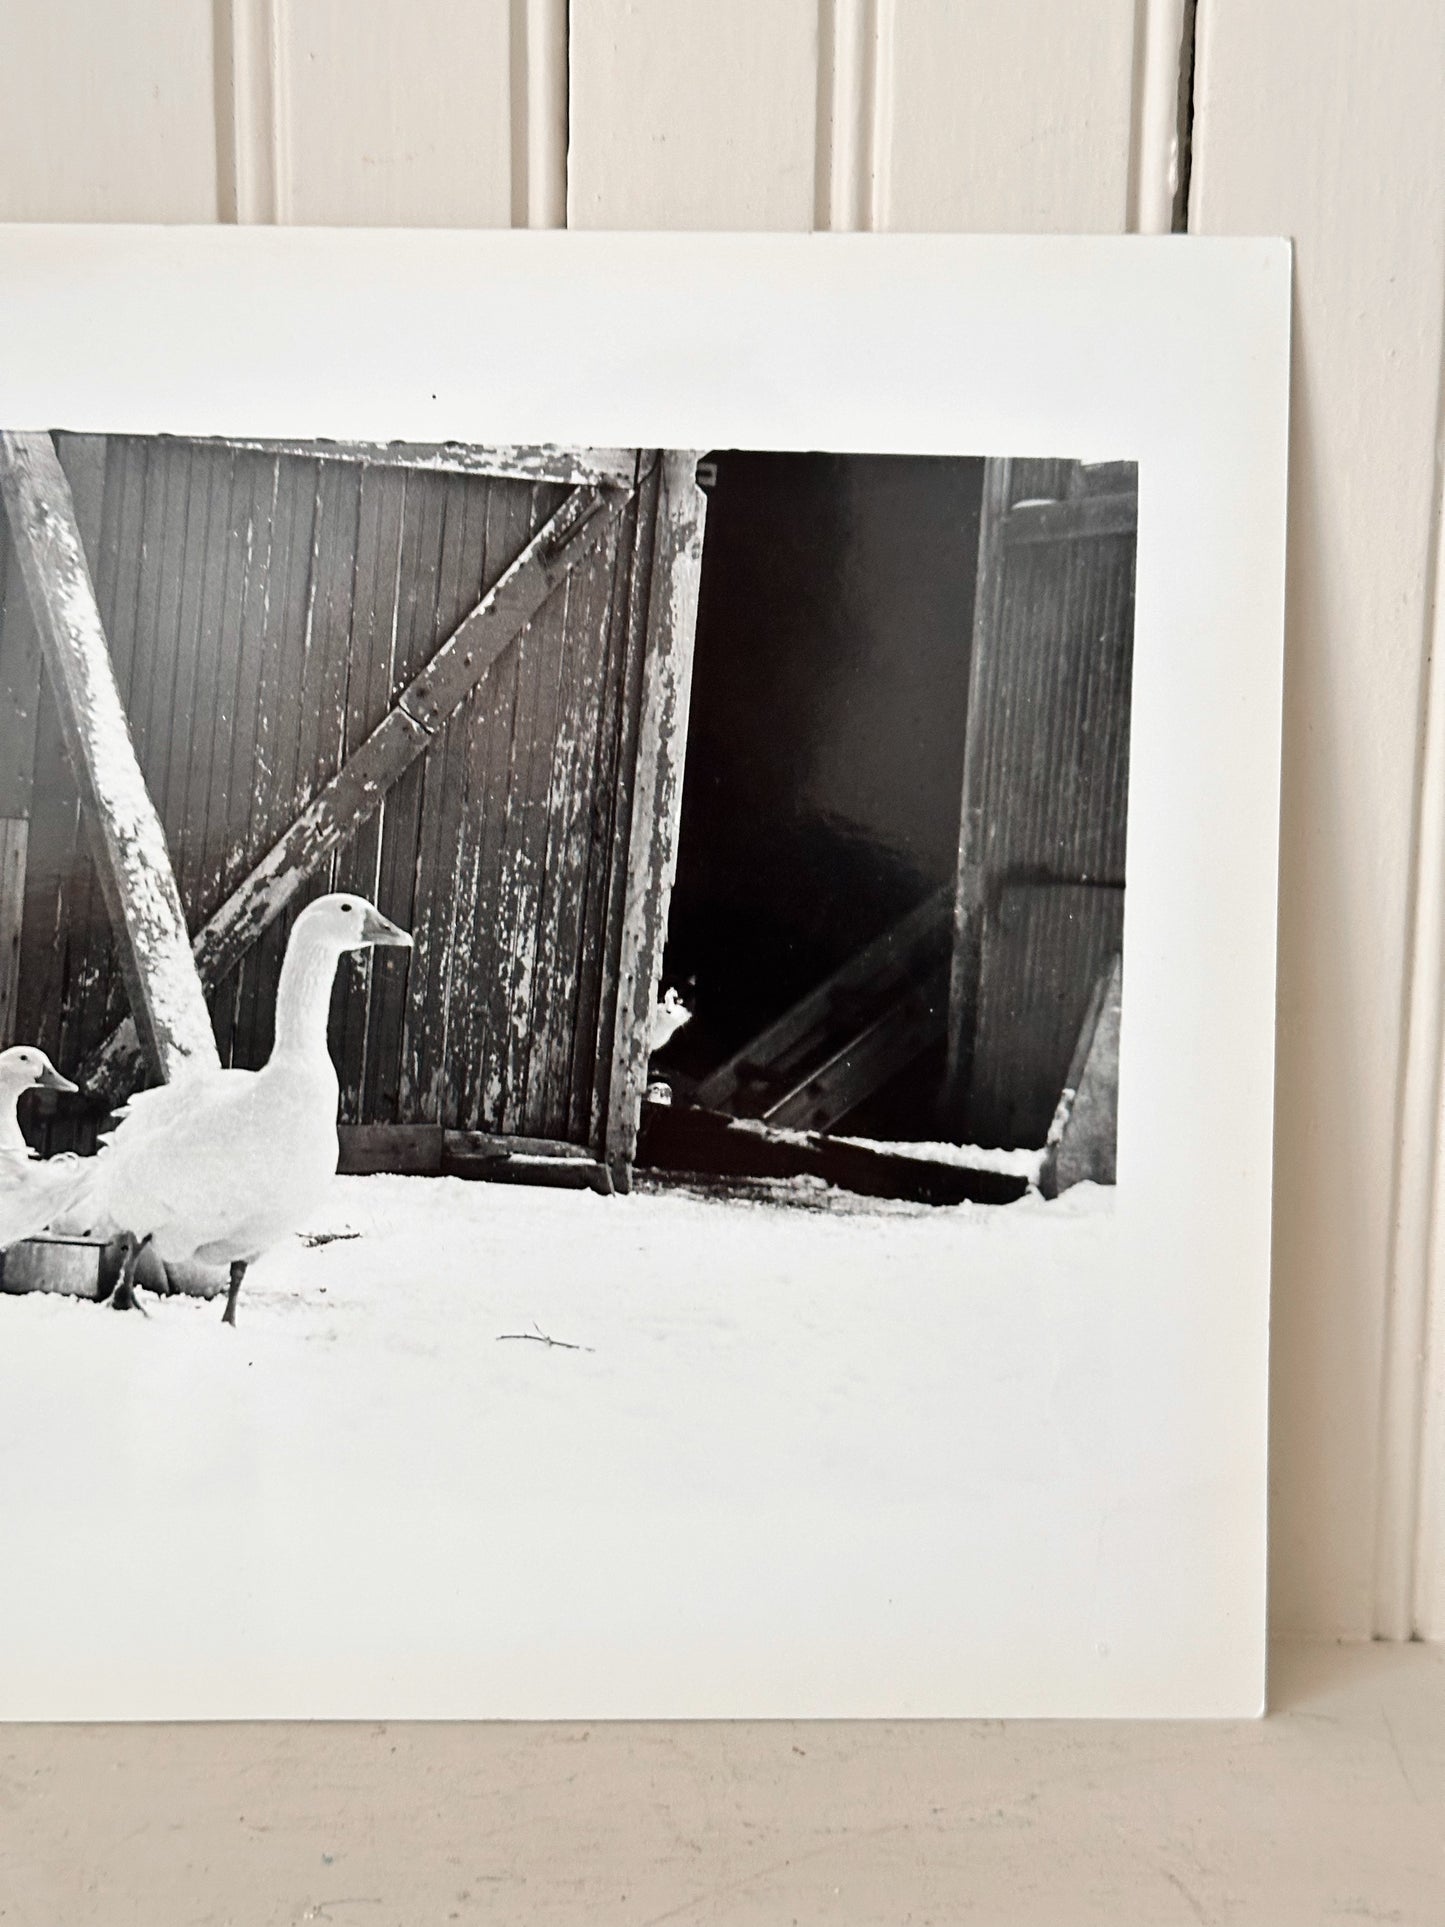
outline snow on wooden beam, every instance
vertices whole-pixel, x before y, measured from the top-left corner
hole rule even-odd
[[[604,485],[631,489],[638,477],[639,454],[635,449],[566,448],[553,445],[500,445],[389,443],[266,438],[197,438],[197,445],[316,460],[361,463],[375,467],[400,468],[535,482]]]
[[[675,865],[707,497],[696,482],[698,451],[668,450],[661,457],[637,760],[630,829],[622,950],[608,1094],[604,1153],[619,1185],[626,1185],[636,1150]]]
[[[222,980],[333,851],[378,809],[385,795],[433,741],[499,657],[588,552],[626,502],[619,492],[584,485],[574,490],[446,640],[326,786],[318,792],[195,936],[193,975],[209,989]],[[111,1033],[80,1069],[86,1085],[112,1096],[133,1063],[137,1039],[128,1022]]]
[[[216,1065],[219,1059],[163,830],[136,758],[78,528],[71,491],[49,434],[0,431],[0,490],[10,522],[13,544],[29,596],[69,760],[87,815],[95,860],[140,1040],[153,1069],[168,1079],[184,1064]]]

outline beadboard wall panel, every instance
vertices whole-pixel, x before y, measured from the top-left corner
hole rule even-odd
[[[571,10],[570,77],[569,224],[586,228],[809,229],[814,219],[819,25],[818,0],[814,0],[574,0]]]
[[[1418,1494],[1422,1339],[1439,1057],[1424,1021],[1439,1009],[1440,850],[1421,877],[1422,960],[1396,1242],[1392,1245],[1403,1042],[1411,966],[1413,871],[1436,518],[1445,222],[1445,17],[1435,0],[1398,0],[1383,9],[1297,0],[1205,0],[1199,15],[1190,227],[1205,233],[1285,232],[1295,238],[1296,264],[1281,901],[1273,1408],[1273,1593],[1275,1626],[1357,1635],[1411,1630],[1412,1550]]]
[[[1002,8],[993,0],[881,0],[877,78],[880,96],[874,226],[906,230],[1062,231],[1117,232],[1126,228],[1135,106],[1136,0],[1014,0]]]
[[[278,219],[309,225],[506,226],[512,224],[512,6],[506,0],[361,0],[283,0],[277,61]]]
[[[211,7],[168,0],[125,0],[125,5],[97,6],[94,0],[7,0],[0,7],[0,219],[74,221],[214,221],[217,217],[215,107]]]
[[[1437,460],[1445,250],[1445,16],[1435,0],[1368,9],[1348,0],[1198,0],[1190,221],[1201,232],[1287,232],[1297,239],[1297,320],[1283,845],[1274,1401],[1274,1614],[1277,1627],[1343,1634],[1445,1632],[1445,1238],[1440,1126],[1445,968],[1445,688],[1427,674],[1440,516]],[[376,0],[12,0],[0,10],[0,218],[561,224],[599,227],[1167,230],[1184,162],[1175,140],[1186,0],[727,0]]]

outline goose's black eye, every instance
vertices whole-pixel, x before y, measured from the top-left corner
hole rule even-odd
[[[352,912],[353,906],[349,903],[344,903],[341,907],[344,913],[350,914]]]

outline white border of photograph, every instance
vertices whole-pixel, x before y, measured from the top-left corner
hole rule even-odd
[[[381,1497],[350,1483],[347,1459],[287,1486],[257,1483],[267,1519],[221,1520],[195,1545],[185,1523],[204,1516],[203,1451],[186,1494],[188,1441],[174,1438],[175,1477],[137,1482],[104,1532],[78,1478],[74,1515],[41,1514],[21,1482],[0,1493],[0,1718],[206,1717],[1222,1716],[1258,1713],[1264,1694],[1267,1344],[1290,259],[1283,241],[305,231],[38,227],[0,229],[0,425],[222,436],[1137,459],[1139,506],[1117,1189],[1112,1212],[1073,1220],[1100,1247],[1068,1291],[1021,1275],[971,1288],[962,1227],[954,1343],[990,1391],[990,1452],[948,1491],[860,1490],[832,1521],[790,1515],[786,1482],[767,1520],[708,1496],[659,1516],[644,1491],[617,1490],[603,1515],[558,1492],[556,1515],[494,1525],[437,1476],[397,1540]],[[24,1359],[0,1348],[0,1412],[14,1411]],[[907,1327],[909,1277],[896,1277],[892,1316]],[[731,1421],[747,1435],[745,1386]],[[858,1416],[886,1435],[890,1411]]]

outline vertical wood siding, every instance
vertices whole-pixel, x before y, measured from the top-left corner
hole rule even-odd
[[[964,771],[955,961],[950,1014],[950,1077],[958,1126],[973,1142],[1042,1145],[1097,976],[1121,941],[1135,573],[1135,471],[1127,464],[1089,469],[1070,461],[990,462],[984,500]]]
[[[601,533],[428,749],[210,998],[222,1059],[244,1066],[265,1061],[281,957],[295,911],[327,887],[362,890],[417,937],[412,957],[344,964],[332,1011],[346,1121],[424,1123],[589,1140],[611,1044],[598,1045],[603,973],[618,957],[615,801],[640,699],[637,597],[646,593],[646,554],[638,572],[636,501]],[[566,495],[564,487],[171,442],[65,438],[63,443],[140,762],[163,820],[192,930],[205,921],[350,754]],[[74,1069],[125,1012],[114,952],[48,694],[41,685],[16,1015],[22,1031]]]

